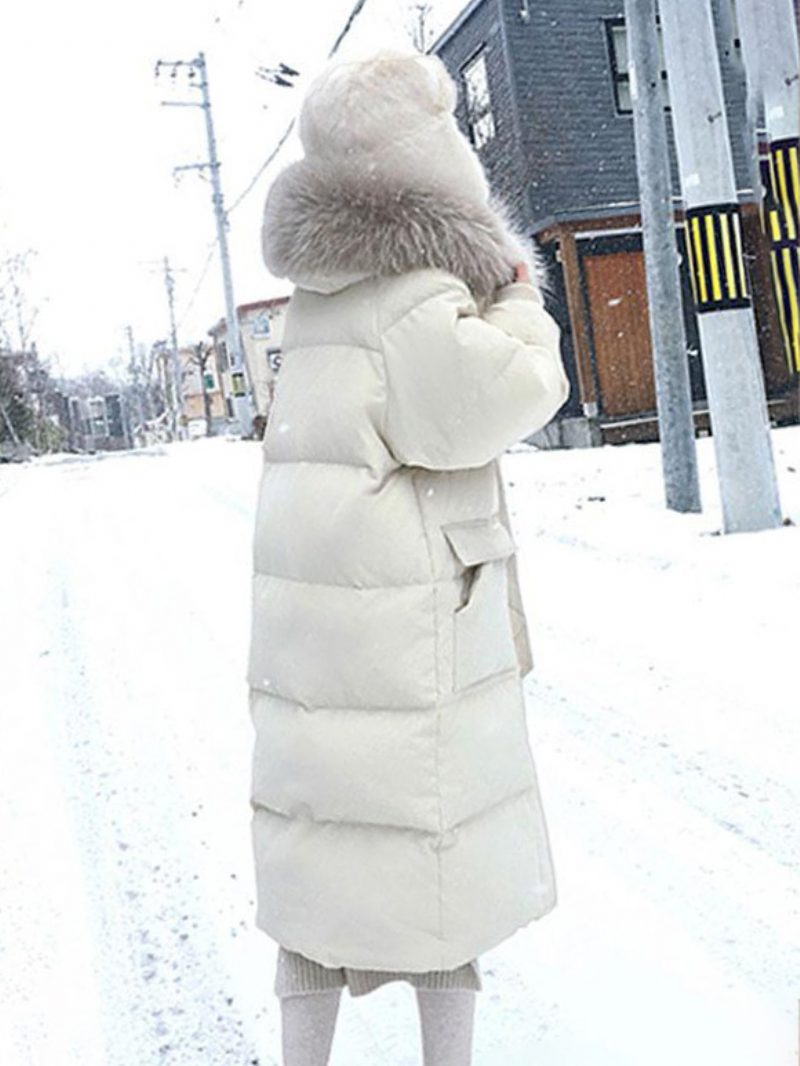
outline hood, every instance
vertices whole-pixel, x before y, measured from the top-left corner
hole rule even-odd
[[[262,248],[265,266],[275,277],[286,278],[298,287],[329,294],[366,278],[391,276],[419,268],[442,268],[464,280],[482,311],[492,302],[496,287],[513,280],[513,265],[520,261],[527,262],[532,284],[543,289],[546,271],[539,251],[515,228],[505,207],[490,196],[485,202],[472,195],[461,195],[446,184],[414,184],[390,177],[376,168],[362,165],[350,167],[305,158],[287,166],[274,181],[267,196],[262,224]]]

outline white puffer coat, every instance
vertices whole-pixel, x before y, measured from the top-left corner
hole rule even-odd
[[[559,355],[559,331],[534,283],[507,282],[519,250],[496,211],[468,207],[442,193],[421,195],[334,179],[304,162],[285,169],[270,192],[263,226],[267,264],[296,283],[285,321],[282,365],[266,430],[255,534],[249,685],[255,736],[252,789],[252,828],[258,892],[257,924],[279,943],[327,966],[410,971],[451,969],[487,950],[555,906],[556,890],[551,852],[526,726],[522,680],[532,663],[499,464],[504,449],[548,423],[570,389]],[[358,232],[358,249],[341,235]]]

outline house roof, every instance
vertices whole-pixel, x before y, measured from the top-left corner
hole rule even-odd
[[[455,18],[432,43],[427,50],[430,53],[435,53],[439,51],[481,4],[485,3],[487,0],[470,0],[462,10]]]
[[[255,311],[266,310],[284,305],[288,302],[290,296],[280,296],[240,305],[236,308],[237,316],[240,320],[245,315]],[[226,332],[227,328],[226,318],[223,316],[213,325],[207,330],[207,334],[215,337]]]
[[[279,297],[269,298],[237,306],[237,312],[241,318],[241,315],[255,311],[263,310],[283,305],[288,302],[290,296],[281,296]]]

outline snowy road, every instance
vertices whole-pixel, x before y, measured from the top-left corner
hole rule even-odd
[[[720,538],[709,440],[699,441],[706,512],[681,518],[662,510],[657,449],[653,445],[547,453],[523,450],[503,457],[537,664],[528,684],[530,728],[553,845],[560,894],[557,909],[486,956],[476,1029],[477,1066],[796,1066],[800,963],[799,714],[795,663],[800,627],[800,527]],[[279,1062],[279,1018],[271,992],[274,946],[254,928],[248,797],[251,732],[244,685],[252,519],[260,455],[257,444],[215,440],[136,453],[0,468],[0,692],[3,742],[0,752],[0,1060],[1,1066],[209,1066]],[[420,1061],[410,988],[395,983],[357,1001],[344,997],[333,1066],[412,1066]],[[785,512],[800,524],[800,430],[773,433]]]

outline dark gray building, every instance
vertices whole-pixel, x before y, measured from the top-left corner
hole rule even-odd
[[[562,325],[565,361],[573,386],[571,398],[548,434],[555,444],[656,439],[657,433],[655,391],[647,316],[647,302],[622,0],[472,0],[432,45],[459,85],[458,121],[480,155],[496,195],[510,207],[519,226],[536,239],[552,266],[549,307]],[[735,35],[735,13],[730,0],[714,0],[745,244],[771,416],[776,421],[796,420],[796,383],[786,361],[770,274],[768,248],[762,232],[744,133],[744,78]],[[696,319],[692,304],[688,264],[684,262],[685,310],[692,387],[697,427],[709,428]],[[683,253],[683,218],[674,143],[668,122],[679,250]],[[667,73],[662,73],[668,108]]]

